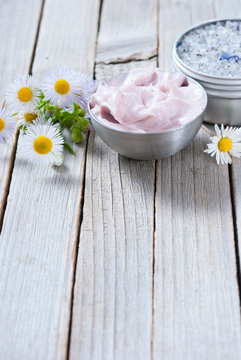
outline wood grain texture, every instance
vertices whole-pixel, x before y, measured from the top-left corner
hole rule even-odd
[[[241,185],[240,178],[241,172],[240,170],[241,160],[233,157],[233,162],[231,166],[232,180],[233,191],[236,220],[235,224],[237,233],[237,251],[238,255],[237,258],[237,262],[239,262],[239,286],[241,286],[241,264],[240,260],[241,254],[241,200],[240,202],[241,194]],[[237,0],[230,0],[228,3],[224,0],[216,0],[216,12],[218,18],[224,18],[228,17],[232,18],[241,18],[241,13],[240,2]],[[240,297],[241,295],[241,287],[240,289]]]
[[[153,162],[143,162],[126,159],[110,149],[92,132],[90,136],[87,158],[85,196],[76,277],[70,349],[70,360],[98,360],[121,359],[130,360],[137,359],[151,359],[152,312],[153,200]],[[153,39],[156,39],[156,25],[153,21],[156,16],[156,10],[155,1],[148,1],[134,2],[131,7],[131,15],[129,14],[130,8],[126,1],[122,2],[115,2],[105,1],[102,13],[99,40],[97,50],[97,61],[120,59],[128,60],[135,51],[140,59],[150,55],[149,46],[144,42],[137,52],[134,43],[142,35],[136,32],[136,27],[140,32],[140,21],[143,17],[144,5],[146,9],[144,28],[148,36],[153,33]],[[121,64],[109,64],[97,63],[95,71],[97,78],[102,80],[137,67],[156,67],[156,59],[146,61],[133,61]],[[103,53],[103,41],[110,30],[115,47],[110,46]],[[131,53],[124,44],[124,39],[131,45]],[[152,44],[153,50],[152,54],[157,52],[155,40]]]
[[[60,168],[46,168],[34,166],[27,162],[21,148],[22,140],[20,139],[17,151],[16,158],[1,237],[0,246],[0,297],[1,301],[0,314],[0,340],[1,358],[6,359],[65,359],[70,311],[71,294],[76,246],[76,240],[79,224],[79,213],[85,151],[85,142],[75,147],[76,156],[66,154],[66,161],[64,166]],[[63,0],[46,0],[32,73],[37,75],[52,66],[63,63],[91,74],[93,70],[99,6],[99,0],[80,1],[74,0],[67,2]]]
[[[4,100],[4,94],[6,86],[14,79],[17,77],[28,73],[37,29],[42,0],[30,1],[32,0],[26,0],[23,7],[22,2],[10,1],[1,1],[0,21],[1,25],[0,30],[0,61],[1,75],[0,98],[1,107]],[[7,195],[8,187],[8,180],[12,163],[11,157],[13,148],[13,141],[7,144],[1,144],[0,159],[0,220],[3,214],[5,203],[5,196]]]
[[[157,54],[157,13],[156,9],[157,5],[156,1],[150,0],[134,0],[130,1],[126,0],[119,1],[105,0],[103,3],[100,32],[98,42],[96,61],[105,63],[144,59],[145,60]]]
[[[239,299],[236,275],[236,265],[233,228],[229,186],[228,166],[216,166],[215,160],[203,153],[205,147],[209,137],[203,130],[198,135],[189,147],[171,158],[159,162],[157,169],[155,263],[154,300],[154,339],[153,344],[154,358],[171,359],[241,359],[241,340]],[[171,49],[174,38],[178,32],[197,22],[214,17],[214,7],[211,2],[183,1],[160,1],[160,64],[171,64]],[[167,21],[170,17],[176,20],[170,33],[162,31],[167,25]]]
[[[214,160],[202,153],[208,137],[200,133],[191,146],[172,158],[161,162],[158,167],[157,174],[156,213],[155,270],[155,296],[154,311],[155,327],[154,347],[156,358],[162,354],[164,359],[205,359],[209,358],[226,359],[240,359],[241,349],[239,299],[236,278],[236,267],[233,238],[232,220],[227,167],[217,167]]]
[[[215,0],[214,5],[215,3],[215,14],[217,18],[240,18],[241,16],[241,11],[240,4],[239,0],[231,0],[227,2],[228,1],[222,0]]]
[[[97,77],[99,81],[105,80],[110,78],[112,76],[116,76],[124,73],[133,69],[140,68],[151,68],[149,67],[155,68],[157,65],[157,58],[153,58],[153,59],[146,61],[132,61],[127,64],[126,63],[114,64],[107,64],[109,65],[103,64],[98,64],[98,65],[95,70],[96,77]]]
[[[151,327],[152,305],[151,295],[152,289],[152,249],[153,215],[153,162],[138,162],[124,158],[112,151],[97,137],[92,133],[90,137],[87,159],[87,164],[84,215],[81,231],[74,299],[70,359],[98,360],[103,359],[151,359]]]
[[[80,238],[78,234],[80,218],[80,201],[83,183],[86,143],[76,146],[77,156],[66,155],[65,167],[43,169],[29,164],[21,150],[20,140],[16,158],[0,242],[0,358],[8,360],[65,359],[70,319],[71,295],[77,241],[79,245],[69,356],[71,360],[134,360],[139,359],[194,360],[225,359],[240,360],[241,354],[240,315],[228,173],[227,166],[217,167],[214,160],[202,152],[209,137],[203,130],[189,147],[171,158],[158,162],[155,204],[154,208],[154,163],[129,160],[111,151],[91,130],[87,155],[84,207]],[[97,53],[96,77],[101,80],[137,67],[155,67],[157,50],[156,0],[115,1],[104,0]],[[99,0],[46,0],[33,69],[34,74],[43,73],[48,67],[63,64],[91,74],[93,70],[99,7]],[[159,64],[170,68],[172,46],[175,36],[187,26],[214,16],[238,16],[238,0],[193,1],[159,0]],[[14,1],[1,3],[0,19],[5,19],[7,26],[2,28],[4,49],[8,48],[10,62],[0,56],[5,73],[4,82],[21,71],[27,73],[41,2],[25,2],[26,8]],[[240,238],[241,189],[239,160],[235,160],[232,167],[234,183],[238,233]],[[0,197],[4,190],[8,168],[9,148],[5,147],[0,156]],[[19,27],[8,25],[14,18]],[[20,43],[22,50],[15,56]],[[153,251],[153,230],[155,224]]]

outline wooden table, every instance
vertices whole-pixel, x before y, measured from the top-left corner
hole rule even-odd
[[[76,156],[66,154],[64,167],[41,169],[28,163],[21,151],[22,140],[16,135],[13,144],[1,145],[0,158],[0,219],[1,229],[0,252],[0,360],[48,360],[52,359],[105,360],[113,359],[126,360],[217,360],[241,360],[240,295],[240,260],[238,250],[241,246],[241,160],[235,160],[231,166],[217,166],[214,159],[203,153],[209,136],[203,129],[188,148],[174,156],[162,161],[134,161],[125,158],[112,151],[91,131],[81,145],[76,147]],[[70,66],[101,80],[136,67],[170,67],[173,42],[178,33],[193,24],[211,18],[241,15],[240,2],[236,0],[149,0],[10,0],[0,0],[0,35],[1,95],[3,100],[5,86],[13,79],[22,74],[40,75],[53,66],[61,64]]]

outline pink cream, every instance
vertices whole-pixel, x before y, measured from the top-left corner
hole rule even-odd
[[[194,119],[204,108],[206,99],[203,90],[196,83],[190,82],[182,75],[178,73],[174,73],[157,69],[142,69],[132,71],[123,76],[99,85],[96,92],[91,96],[90,107],[93,115],[108,126],[116,129],[120,129],[132,132],[157,132],[177,127]]]

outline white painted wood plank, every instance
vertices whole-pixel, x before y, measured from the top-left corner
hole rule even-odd
[[[241,359],[241,342],[239,300],[236,276],[236,266],[229,187],[228,169],[226,165],[218,167],[213,159],[203,153],[209,136],[201,130],[199,135],[187,149],[169,159],[159,162],[157,170],[156,216],[155,263],[154,308],[154,359],[161,358],[170,360],[179,359]],[[214,6],[208,1],[201,2],[193,1],[174,2],[160,1],[160,64],[170,64],[172,44],[177,33],[192,24],[214,16]],[[167,19],[179,19],[173,22],[172,32],[162,31],[167,25]]]
[[[157,19],[157,3],[152,0],[132,0],[131,2],[128,0],[115,1],[109,0],[105,0],[103,3],[100,32],[98,41],[97,56],[96,58],[97,62],[102,62],[106,63],[113,62],[119,62],[129,60],[147,59],[157,54],[157,33],[156,29]]]
[[[232,171],[233,179],[234,198],[236,217],[236,225],[238,236],[237,242],[238,241],[239,262],[240,264],[241,246],[241,200],[240,202],[241,194],[241,186],[240,177],[241,173],[240,168],[241,163],[240,159],[234,158],[231,170]],[[241,13],[240,2],[237,0],[231,0],[227,2],[223,0],[217,0],[216,5],[216,9],[217,17],[220,18],[235,17],[233,18],[241,17]],[[238,275],[241,276],[241,274]]]
[[[25,5],[18,1],[5,1],[1,3],[0,20],[1,25],[0,30],[0,60],[1,76],[0,97],[1,107],[4,100],[4,94],[6,86],[15,78],[24,74],[28,73],[29,66],[37,29],[39,16],[41,8],[41,0],[32,1],[30,0],[26,0]],[[8,185],[8,178],[10,173],[11,159],[11,155],[13,146],[13,142],[6,144],[1,144],[0,159],[0,220],[3,212],[4,203]]]
[[[162,354],[164,359],[205,359],[209,358],[226,359],[239,359],[241,354],[240,322],[239,301],[236,277],[236,269],[234,249],[227,168],[223,167],[218,168],[212,159],[201,153],[205,147],[204,136],[200,134],[193,145],[171,159],[162,162],[158,167],[157,175],[156,218],[155,301],[154,311],[155,315],[154,346],[156,358]]]
[[[75,287],[70,359],[126,359],[151,358],[151,346],[152,286],[152,247],[153,225],[153,163],[129,160],[112,151],[97,137],[92,132],[88,150],[86,179],[84,215],[81,231],[76,283]]]
[[[113,76],[116,76],[124,73],[133,69],[140,68],[151,68],[149,67],[155,68],[157,65],[157,58],[153,58],[153,59],[146,61],[132,61],[127,65],[126,63],[114,64],[107,64],[109,65],[103,64],[98,64],[98,65],[95,70],[96,77],[97,77],[99,81],[105,80]]]
[[[236,223],[235,223],[237,234],[237,240],[236,238],[238,250],[237,248],[236,250],[238,254],[238,258],[237,261],[239,261],[239,281],[240,281],[241,271],[241,265],[240,261],[241,255],[241,195],[240,197],[241,191],[241,172],[240,168],[241,164],[241,160],[236,158],[233,161],[231,169],[232,175],[233,188],[234,202],[236,218]]]
[[[87,158],[86,183],[85,190],[84,215],[81,230],[74,296],[73,316],[71,334],[70,360],[99,360],[120,359],[131,360],[140,359],[151,360],[152,310],[153,201],[153,162],[145,162],[126,159],[110,149],[92,132],[90,136]],[[138,4],[143,6],[144,2],[134,2],[130,8],[127,2],[115,2],[105,1],[103,9],[97,53],[100,54],[101,44],[109,29],[113,27],[112,38],[116,45],[115,49],[110,47],[105,55],[101,54],[107,62],[111,59],[127,59],[130,55],[120,43],[119,39],[123,36],[133,42],[133,29],[142,18],[137,19],[136,14],[144,9],[137,9]],[[156,67],[156,60],[152,59],[148,61],[132,61],[124,64],[97,64],[96,71],[97,78],[102,80],[137,67]],[[156,25],[154,21],[156,10],[155,1],[145,1],[147,14],[152,10],[152,14],[145,16],[145,21],[151,23],[144,25],[144,29],[152,27],[151,33],[156,34]],[[142,58],[149,54],[149,47],[144,44],[137,56]],[[131,10],[133,27],[130,22],[130,17],[122,17]],[[120,51],[116,53],[119,45]],[[122,31],[126,26],[126,32]],[[99,54],[96,60],[100,60]]]
[[[65,359],[70,311],[71,290],[72,286],[77,230],[79,223],[79,214],[85,143],[75,148],[77,152],[76,157],[66,154],[65,166],[57,169],[35,167],[27,163],[19,147],[17,153],[3,226],[0,244],[0,297],[1,301],[0,314],[0,341],[1,357],[5,359]],[[33,69],[33,75],[45,70],[51,66],[61,64],[69,65],[81,71],[87,71],[91,74],[93,70],[99,6],[99,0],[80,1],[46,0]]]
[[[224,0],[215,0],[215,13],[217,18],[240,18],[241,16],[240,0],[229,0],[228,2]]]

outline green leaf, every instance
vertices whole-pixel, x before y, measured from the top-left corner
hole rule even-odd
[[[67,116],[69,117],[64,118],[60,121],[61,125],[63,125],[69,128],[71,128],[72,124],[73,124],[73,120],[71,116]]]
[[[75,155],[75,152],[71,146],[66,142],[64,142],[64,148],[70,152],[71,154]]]
[[[73,103],[73,112],[72,110],[73,115],[77,115],[78,114],[79,108],[77,104],[75,103]]]

